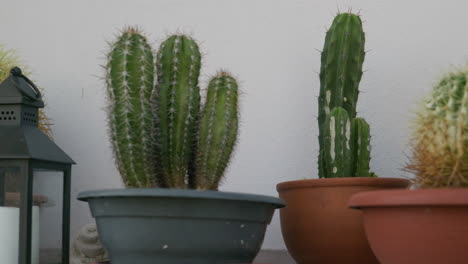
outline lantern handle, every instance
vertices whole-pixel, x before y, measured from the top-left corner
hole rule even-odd
[[[40,91],[31,80],[24,75],[22,73],[21,69],[18,67],[13,67],[10,71],[11,75],[15,76],[16,77],[20,77],[24,79],[33,89],[36,95],[35,99],[33,96],[32,96],[26,93],[23,94],[25,95],[31,99],[36,100],[41,98],[42,96],[41,92]]]

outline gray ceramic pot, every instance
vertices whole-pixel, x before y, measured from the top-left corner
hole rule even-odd
[[[170,189],[118,189],[110,190],[87,191],[79,194],[78,199],[88,202],[93,216],[96,220],[101,241],[109,252],[112,264],[210,264],[251,263],[260,249],[267,226],[270,222],[275,209],[283,207],[283,203],[280,199],[266,196],[223,192]]]

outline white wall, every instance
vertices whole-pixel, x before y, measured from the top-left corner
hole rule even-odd
[[[222,190],[276,195],[275,185],[282,181],[317,177],[317,108],[316,97],[319,92],[319,81],[315,72],[319,70],[319,53],[315,50],[322,48],[325,29],[330,24],[337,9],[361,11],[367,36],[368,55],[365,64],[366,71],[361,84],[362,93],[359,102],[359,114],[368,120],[372,128],[373,157],[372,167],[379,175],[387,177],[402,176],[410,121],[420,97],[427,93],[437,77],[451,65],[464,64],[468,53],[468,34],[466,34],[468,2],[452,0],[439,1],[377,0],[348,1],[290,0],[286,1],[262,0],[199,0],[195,1],[165,0],[81,0],[77,1],[44,0],[40,1],[3,1],[0,11],[0,42],[17,49],[35,73],[34,78],[39,85],[45,88],[49,105],[47,110],[54,123],[55,140],[78,162],[73,174],[73,196],[81,190],[122,187],[112,160],[105,124],[104,105],[104,88],[97,76],[103,76],[99,65],[107,48],[104,40],[112,40],[115,32],[124,25],[140,25],[150,36],[151,41],[157,44],[166,34],[179,29],[193,34],[201,43],[205,54],[202,80],[222,66],[229,69],[242,80],[242,124],[239,145]],[[87,204],[74,201],[72,209],[73,230],[90,221]],[[264,248],[284,248],[276,215],[266,238]]]

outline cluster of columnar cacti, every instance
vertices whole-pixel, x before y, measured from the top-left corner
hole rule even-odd
[[[342,177],[361,177],[376,176],[369,170],[370,154],[370,135],[369,126],[363,118],[356,118],[356,108],[365,53],[365,37],[360,16],[349,13],[343,13],[336,16],[326,35],[325,42],[321,57],[319,111],[319,142],[320,146],[319,161],[319,178]]]
[[[440,187],[468,187],[468,70],[464,70],[447,74],[434,88],[431,96],[427,101],[419,115],[416,121],[416,128],[413,140],[413,156],[411,161],[407,168],[416,173],[416,180],[418,185],[423,188]]]
[[[207,90],[207,101],[200,112],[200,91],[198,83],[201,64],[201,55],[196,41],[185,35],[172,35],[160,45],[154,64],[152,51],[145,38],[138,30],[130,28],[125,30],[111,48],[108,58],[106,79],[108,88],[110,133],[117,165],[126,185],[130,187],[148,187],[217,189],[229,160],[236,141],[238,124],[237,113],[237,81],[226,72],[220,72],[211,80]]]

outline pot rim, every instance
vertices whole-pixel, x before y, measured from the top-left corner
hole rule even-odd
[[[196,199],[219,200],[243,201],[272,204],[277,208],[281,208],[285,207],[284,201],[276,197],[263,195],[220,191],[187,189],[163,188],[131,188],[125,189],[105,189],[85,191],[79,193],[77,197],[78,200],[87,202],[92,199],[107,198],[141,197],[154,198],[181,198]]]
[[[439,188],[435,189],[427,189],[405,190],[387,190],[363,192],[353,195],[348,202],[348,206],[355,209],[378,207],[403,207],[426,206],[468,206],[468,188]]]
[[[312,188],[325,187],[333,187],[356,186],[373,186],[377,187],[382,186],[389,187],[402,188],[406,188],[409,184],[409,180],[402,178],[395,178],[373,177],[344,177],[340,178],[328,178],[310,179],[290,181],[282,182],[277,185],[277,191],[280,192],[292,189]]]

